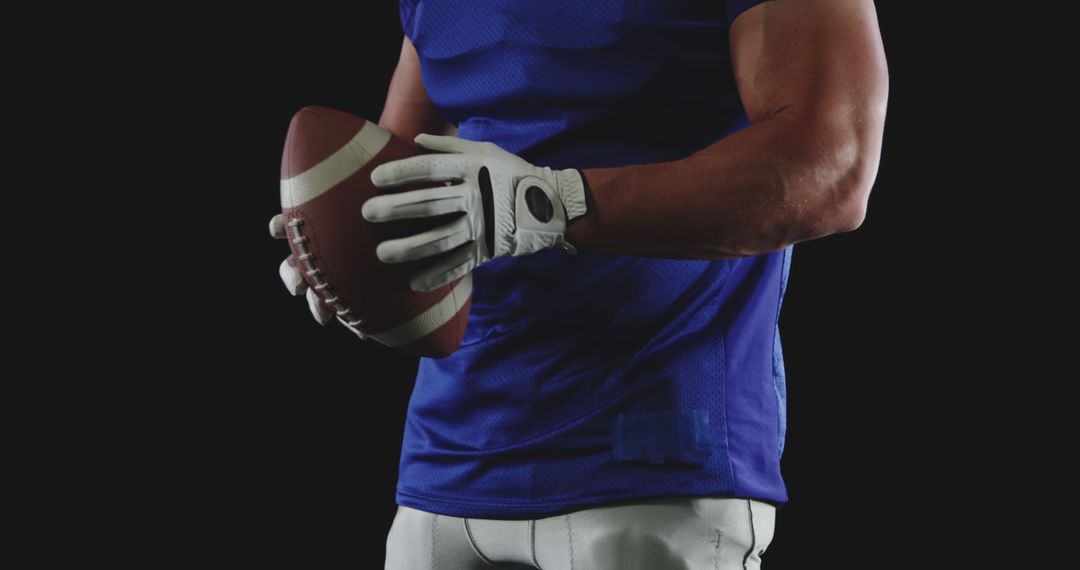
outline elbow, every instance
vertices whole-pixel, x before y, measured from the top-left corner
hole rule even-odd
[[[801,116],[800,123],[806,136],[798,139],[796,155],[800,157],[792,162],[796,176],[788,178],[788,182],[800,182],[797,192],[804,207],[798,208],[803,240],[839,233],[851,232],[861,227],[865,220],[870,194],[876,179],[881,155],[887,100],[886,82],[882,81],[879,88],[866,97],[854,103],[825,105]]]
[[[813,240],[834,234],[850,232],[862,226],[866,216],[868,199],[875,175],[855,160],[841,167],[834,162],[827,170],[817,166],[815,176],[800,176],[801,184],[790,183],[774,186],[784,197],[782,201],[784,207],[775,209],[757,237],[759,246],[747,254],[765,253],[782,249],[796,243]]]
[[[864,168],[855,167],[855,170],[847,175],[844,182],[835,189],[834,205],[827,214],[829,233],[843,233],[853,231],[861,227],[865,219],[870,192],[872,188],[875,175],[874,173],[866,173]]]
[[[865,219],[866,213],[865,203],[857,208],[853,207],[847,214],[836,221],[834,233],[843,233],[853,231],[861,227]]]
[[[796,225],[800,228],[799,235],[791,242],[806,241],[834,234],[850,232],[862,226],[866,216],[868,200],[874,177],[863,172],[861,168],[854,166],[851,169],[838,173],[836,180],[815,190],[819,200],[812,201],[809,207],[805,209],[802,223]]]
[[[880,138],[874,138],[869,141],[861,137],[852,137],[840,145],[835,145],[817,167],[819,173],[814,178],[818,186],[810,191],[819,199],[810,201],[811,207],[807,208],[803,226],[804,232],[802,239],[812,239],[838,233],[850,232],[860,228],[865,221],[870,194],[876,178],[880,154]]]

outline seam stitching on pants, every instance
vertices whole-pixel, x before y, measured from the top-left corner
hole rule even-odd
[[[432,543],[430,555],[431,557],[431,567],[435,569],[436,561],[437,541],[438,537],[437,532],[437,522],[439,515],[435,513],[432,517],[431,533],[432,539]]]
[[[750,534],[750,546],[744,557],[743,564],[744,570],[748,570],[748,562],[751,555],[756,547],[756,535],[754,527],[752,504],[750,500],[747,500]]]
[[[720,570],[721,550],[721,546],[723,534],[719,529],[717,532],[716,545],[714,550],[715,552],[715,570]]]
[[[565,518],[568,534],[569,545],[570,563],[570,570],[574,570],[574,546],[572,533],[572,529],[570,520],[570,516],[568,513]]]
[[[536,555],[536,533],[535,526],[536,520],[534,519],[529,521],[530,547],[532,560],[533,564],[538,570],[542,570]]]
[[[468,518],[463,518],[463,523],[467,538],[470,545],[473,550],[482,561],[491,566],[497,566],[494,562],[490,560],[482,553],[474,539],[469,522]]]

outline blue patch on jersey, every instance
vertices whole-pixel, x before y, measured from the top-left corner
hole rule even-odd
[[[711,454],[711,440],[708,418],[708,409],[628,413],[618,415],[613,425],[614,459],[624,461],[643,460],[656,464],[672,460],[695,460]]]

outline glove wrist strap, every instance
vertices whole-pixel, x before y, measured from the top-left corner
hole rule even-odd
[[[576,169],[567,169],[554,172],[557,183],[557,189],[566,211],[568,222],[587,214],[587,208],[585,192],[585,184],[581,172]]]

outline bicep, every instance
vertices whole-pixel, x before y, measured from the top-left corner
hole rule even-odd
[[[447,134],[453,132],[453,127],[444,120],[436,107],[429,97],[423,82],[419,57],[409,38],[404,37],[400,57],[392,77],[379,124],[396,135],[409,141],[422,132],[441,134]]]
[[[883,122],[888,86],[887,68],[873,0],[769,0],[742,13],[732,24],[730,32],[732,62],[739,93],[748,116],[754,123],[782,112],[802,120],[876,121]]]

